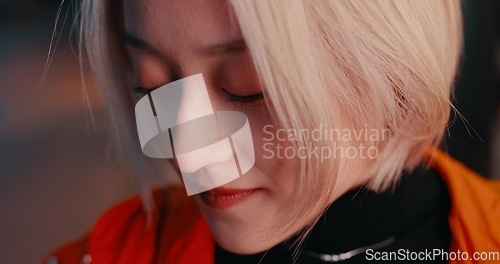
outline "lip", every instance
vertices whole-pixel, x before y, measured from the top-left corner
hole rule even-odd
[[[216,209],[222,210],[236,205],[242,202],[260,190],[259,188],[249,189],[235,189],[223,188],[219,187],[202,193],[200,195],[204,203],[210,207]]]

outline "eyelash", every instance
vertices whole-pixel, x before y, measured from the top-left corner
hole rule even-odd
[[[228,97],[226,101],[241,105],[251,104],[261,100],[264,99],[264,95],[262,92],[254,94],[242,96],[235,95],[226,90],[226,89],[222,88],[222,90]],[[140,86],[138,86],[133,88],[133,92],[140,94],[147,94],[151,92],[157,88],[147,89]]]
[[[237,104],[243,105],[246,104],[251,104],[261,100],[264,99],[264,95],[262,92],[254,94],[242,96],[235,95],[226,90],[227,89],[222,88],[222,90],[228,97],[225,101],[230,102]]]
[[[136,93],[140,94],[144,94],[144,95],[149,93],[156,89],[157,88],[147,89],[146,88],[139,86],[137,86],[133,88],[133,91]]]

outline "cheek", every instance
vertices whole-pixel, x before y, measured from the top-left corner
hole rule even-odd
[[[269,113],[264,114],[253,112],[247,112],[251,126],[255,152],[255,166],[268,178],[271,191],[275,196],[279,196],[281,199],[288,200],[299,176],[300,168],[300,160],[298,156],[294,155],[286,156],[283,152],[284,149],[292,149],[292,145],[287,141],[281,141],[276,139],[276,128],[270,121],[270,117]]]

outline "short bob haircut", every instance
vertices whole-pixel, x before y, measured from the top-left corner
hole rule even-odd
[[[391,139],[381,142],[360,141],[352,142],[334,142],[344,147],[361,144],[378,147],[377,159],[334,159],[321,163],[313,157],[301,161],[300,177],[296,179],[296,189],[290,203],[290,209],[275,225],[284,228],[294,224],[290,219],[311,214],[315,220],[332,201],[357,183],[375,191],[383,191],[394,185],[402,174],[422,164],[430,147],[439,144],[447,124],[452,106],[450,99],[462,45],[462,29],[460,0],[419,0],[313,1],[309,0],[269,1],[231,0],[228,4],[243,34],[261,83],[265,90],[267,104],[272,107],[275,120],[284,128],[314,129],[323,124],[340,129],[389,129]],[[123,88],[129,86],[124,51],[120,49],[122,26],[121,4],[119,0],[98,1],[82,0],[80,22],[81,51],[86,57],[109,108],[117,137],[126,146],[134,146],[136,158],[140,156],[134,122],[133,103]],[[313,146],[322,146],[333,142],[309,142]],[[296,147],[306,143],[296,142]]]

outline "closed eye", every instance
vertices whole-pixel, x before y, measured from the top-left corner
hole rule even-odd
[[[248,95],[244,95],[242,96],[233,94],[226,90],[227,89],[222,88],[222,91],[228,96],[227,100],[228,102],[248,104],[257,102],[263,99],[264,99],[264,94],[261,92],[253,94]]]
[[[160,87],[152,88],[145,88],[141,86],[137,86],[133,88],[133,90],[135,93],[142,94],[147,94]]]

